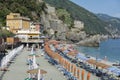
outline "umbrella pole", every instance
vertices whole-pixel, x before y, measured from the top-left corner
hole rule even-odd
[[[40,69],[38,69],[38,79],[36,80],[40,80],[41,76],[40,78],[41,74]]]
[[[29,80],[31,78],[31,74],[29,72],[28,76],[29,74]],[[30,62],[29,64],[29,71],[30,69]]]
[[[29,80],[31,78],[31,74],[29,72]]]

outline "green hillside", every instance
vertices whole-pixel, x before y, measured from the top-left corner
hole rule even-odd
[[[52,6],[56,7],[56,9],[63,8],[67,10],[71,15],[72,18],[76,20],[80,20],[84,22],[85,24],[85,31],[90,34],[98,34],[98,33],[100,34],[104,34],[108,33],[105,29],[106,25],[107,27],[106,23],[105,23],[96,17],[94,14],[83,8],[68,0],[42,0],[44,1]]]
[[[96,14],[98,17],[99,18],[103,21],[107,23],[109,26],[110,27],[117,30],[116,33],[118,34],[119,33],[120,35],[120,18],[113,17],[106,14]]]
[[[42,11],[45,11],[46,6],[44,2],[40,3],[39,4],[38,0],[0,0],[0,22],[4,27],[5,25],[5,23],[6,15],[10,13],[10,12],[19,13],[23,16],[25,16],[31,18],[31,20],[34,20],[32,21],[36,20],[40,20],[40,16]]]
[[[6,15],[7,15],[11,12],[19,13],[23,16],[29,17],[32,21],[35,21],[40,20],[40,16],[42,11],[46,12],[45,11],[46,6],[44,2],[41,3],[37,2],[39,0],[0,0],[0,30],[1,31],[0,36],[1,37],[13,36],[14,35],[10,32],[6,30],[1,30],[2,29],[1,27],[4,26],[6,26]]]
[[[56,7],[56,8],[60,14],[60,9],[65,9],[64,12],[68,11],[70,15],[60,16],[60,18],[64,20],[65,23],[69,24],[69,23],[71,24],[73,20],[69,19],[71,18],[66,18],[70,16],[71,16],[72,19],[79,20],[83,21],[85,24],[85,31],[90,34],[105,34],[109,33],[105,30],[106,25],[107,27],[106,23],[103,22],[99,19],[92,13],[81,7],[68,0],[42,0],[45,1],[47,3],[48,3],[52,6]],[[19,13],[23,16],[29,17],[32,21],[40,21],[41,12],[44,11],[45,13],[46,4],[44,2],[40,3],[39,4],[38,0],[0,0],[0,25],[5,26],[5,23],[6,15],[10,13],[11,12]],[[71,21],[68,21],[69,20]]]

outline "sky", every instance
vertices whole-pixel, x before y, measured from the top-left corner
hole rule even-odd
[[[73,2],[77,4],[90,11],[94,13],[100,13],[107,14],[114,17],[119,17],[120,19],[120,0],[70,0]]]

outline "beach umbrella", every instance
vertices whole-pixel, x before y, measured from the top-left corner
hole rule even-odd
[[[87,80],[90,80],[90,75],[92,75],[88,72],[87,76]]]
[[[71,72],[74,73],[74,64],[72,64],[71,69],[72,67]]]
[[[27,73],[34,74],[38,74],[38,71],[39,69],[31,69],[33,70],[28,70]],[[46,74],[48,72],[42,69],[40,69],[40,70],[40,74]]]
[[[29,54],[34,54],[33,46],[32,45],[31,53]]]
[[[30,78],[25,78],[25,80],[33,80]]]
[[[82,77],[82,80],[84,80],[84,75],[85,71],[83,69],[82,71],[82,75],[81,73]]]
[[[33,54],[28,55],[31,56],[31,57],[35,55],[35,57],[41,57],[39,55]]]
[[[40,69],[38,69],[38,80],[40,80],[40,75],[41,77],[40,70]]]
[[[73,71],[73,65],[72,62],[70,66],[71,66],[70,69],[71,74]]]
[[[69,61],[67,66],[69,67],[67,67],[69,72],[70,72],[70,63]]]
[[[80,80],[80,69],[77,69],[77,76],[78,80]]]
[[[34,69],[38,68],[38,66],[36,62],[36,58],[34,54],[33,59],[33,67]]]
[[[76,78],[76,66],[74,64],[74,75]]]
[[[76,58],[77,58],[84,61],[90,60],[82,54],[80,53],[79,52],[76,56]]]

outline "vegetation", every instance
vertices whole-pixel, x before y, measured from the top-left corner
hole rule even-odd
[[[36,20],[40,20],[40,16],[42,11],[46,12],[45,11],[46,5],[44,2],[39,3],[38,0],[0,0],[0,21],[3,27],[4,26],[5,26],[6,15],[10,13],[11,12],[19,13],[24,16],[31,18],[31,20],[35,21]]]
[[[15,35],[11,32],[5,29],[1,30],[0,31],[0,38],[11,37]]]
[[[61,9],[62,8],[68,11],[73,19],[76,20],[80,20],[84,22],[85,26],[85,31],[90,34],[108,34],[107,30],[104,28],[108,25],[105,23],[94,15],[94,14],[79,6],[68,0],[43,0],[52,6],[56,7],[56,9]]]
[[[108,24],[108,28],[112,30],[114,30],[115,30],[115,35],[116,34],[120,34],[120,19],[115,17],[112,17],[108,15],[104,14],[96,14],[98,17],[99,18],[103,21],[107,23]],[[114,32],[114,31],[111,31],[113,32]]]
[[[32,21],[39,21],[40,20],[40,16],[42,12],[45,12],[46,14],[45,8],[47,8],[45,3],[43,2],[39,3],[38,0],[0,0],[0,26],[1,30],[0,28],[1,33],[0,31],[0,37],[14,36],[12,35],[15,35],[7,30],[2,30],[1,26],[5,26],[6,24],[6,15],[7,15],[11,12],[15,13],[19,13],[23,16],[29,17]]]
[[[57,14],[60,20],[61,20],[66,24],[67,24],[70,29],[73,23],[73,21],[69,13],[64,9],[57,9]]]

